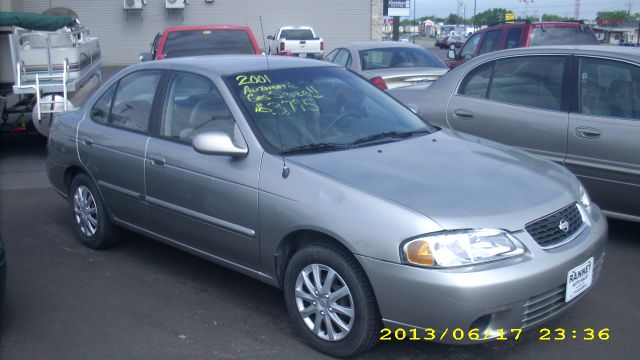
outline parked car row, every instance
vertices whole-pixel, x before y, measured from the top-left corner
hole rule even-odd
[[[69,213],[79,240],[92,249],[107,248],[117,243],[119,226],[130,229],[281,288],[294,329],[313,347],[332,356],[353,356],[369,349],[380,339],[380,328],[434,328],[438,335],[451,328],[476,330],[483,342],[504,335],[495,329],[530,329],[566,311],[592,288],[602,268],[608,226],[598,203],[611,215],[639,221],[640,175],[638,148],[640,57],[627,49],[534,47],[495,52],[475,58],[451,71],[429,51],[411,44],[380,42],[359,43],[337,47],[321,62],[285,56],[226,55],[177,58],[179,53],[160,49],[164,35],[158,41],[158,51],[166,60],[145,62],[129,67],[104,84],[78,111],[62,114],[52,126],[48,148],[47,171],[52,184],[70,203]],[[482,44],[490,30],[475,38]],[[461,343],[440,335],[442,342]]]

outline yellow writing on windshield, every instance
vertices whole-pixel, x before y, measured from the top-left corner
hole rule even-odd
[[[315,100],[323,98],[323,95],[313,86],[300,87],[289,82],[277,84],[273,84],[267,74],[263,75],[248,74],[235,76],[238,86],[242,86],[242,94],[246,100],[253,104],[253,111],[256,113],[269,113],[275,116],[283,116],[290,115],[300,112],[319,112],[320,110]]]

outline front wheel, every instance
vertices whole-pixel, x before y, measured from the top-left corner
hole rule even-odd
[[[73,221],[76,232],[83,244],[90,248],[97,249],[104,249],[110,247],[116,243],[117,239],[117,228],[111,223],[99,193],[96,187],[89,177],[84,174],[79,174],[74,177],[70,187],[70,200],[71,204]]]
[[[287,267],[284,282],[284,292],[287,309],[296,329],[308,343],[320,351],[333,356],[343,357],[354,356],[367,350],[377,343],[380,324],[380,317],[375,297],[364,271],[352,256],[340,248],[320,243],[306,246],[294,254]]]

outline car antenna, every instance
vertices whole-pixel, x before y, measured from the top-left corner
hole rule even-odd
[[[265,38],[264,33],[263,24],[261,15],[259,15],[260,24],[262,36],[263,44],[263,48],[265,52],[265,58],[267,63],[267,67],[270,68],[268,55],[266,51],[267,51]]]

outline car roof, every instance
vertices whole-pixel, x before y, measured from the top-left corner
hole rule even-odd
[[[556,45],[552,46],[541,46],[517,48],[498,51],[486,54],[478,57],[486,59],[490,58],[498,58],[511,55],[524,54],[569,54],[592,55],[596,55],[608,57],[625,58],[636,61],[640,61],[640,49],[629,47],[610,46],[602,45]]]
[[[339,66],[326,62],[315,60],[294,57],[282,56],[269,56],[267,62],[267,57],[263,55],[211,55],[207,56],[181,57],[139,63],[130,67],[130,72],[135,71],[149,69],[170,69],[187,71],[194,70],[212,75],[221,76],[238,73],[304,67],[339,67]]]
[[[405,43],[394,41],[368,41],[364,42],[356,42],[344,45],[343,48],[348,48],[360,50],[374,49],[381,48],[391,48],[404,47],[419,48],[423,49],[423,47],[409,43]]]
[[[244,30],[249,30],[249,27],[245,26],[227,25],[199,25],[197,26],[177,26],[166,28],[163,32],[189,31],[200,30]]]

